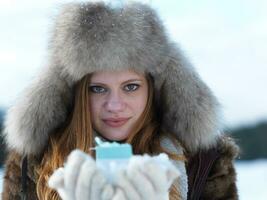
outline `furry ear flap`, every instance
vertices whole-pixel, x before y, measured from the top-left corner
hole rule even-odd
[[[220,118],[219,103],[205,83],[200,78],[191,65],[181,53],[180,49],[173,49],[168,61],[163,68],[165,70],[158,73],[153,74],[155,82],[155,85],[158,96],[156,98],[160,105],[162,110],[162,125],[165,130],[171,133],[174,133],[188,151],[195,152],[200,149],[207,149],[216,144],[220,128],[219,126],[220,122]]]
[[[61,68],[57,66],[46,68],[46,71],[41,71],[37,77],[29,87],[25,89],[22,96],[18,99],[15,105],[8,110],[7,117],[5,121],[5,129],[4,134],[8,147],[24,154],[37,154],[41,152],[47,143],[49,133],[58,126],[58,124],[64,121],[67,115],[67,108],[72,101],[70,88],[64,79],[60,77],[59,68]]]

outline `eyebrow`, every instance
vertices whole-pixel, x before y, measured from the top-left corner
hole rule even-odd
[[[139,82],[143,82],[143,79],[130,79],[121,83],[122,84],[126,84],[126,83],[138,81]],[[91,82],[93,83],[89,83],[92,84],[104,85],[108,85],[107,84],[99,82]]]
[[[141,79],[130,79],[128,80],[123,82],[122,84],[126,84],[125,83],[138,81],[139,82],[143,82],[143,80]]]

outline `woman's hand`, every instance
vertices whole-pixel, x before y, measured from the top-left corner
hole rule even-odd
[[[116,190],[114,196],[111,200],[146,200],[150,199],[157,200],[169,200],[169,190],[173,182],[179,175],[178,171],[169,160],[166,154],[159,154],[161,155],[152,157],[147,155],[141,156],[134,156],[129,160],[129,164],[126,170],[119,171],[114,182]]]
[[[107,200],[111,199],[114,194],[112,185],[107,182],[106,178],[97,167],[95,161],[90,156],[83,152],[79,150],[74,150],[68,157],[67,161],[62,169],[61,167],[55,171],[50,178],[48,183],[51,188],[55,189],[63,200]]]

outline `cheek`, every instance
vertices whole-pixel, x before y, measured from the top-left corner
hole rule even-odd
[[[138,96],[139,97],[133,99],[131,106],[135,111],[137,113],[140,115],[142,114],[146,106],[147,102],[147,95],[142,95]]]
[[[94,120],[95,122],[98,118],[101,107],[101,102],[96,98],[91,97],[90,100],[90,110],[92,122],[94,123]]]

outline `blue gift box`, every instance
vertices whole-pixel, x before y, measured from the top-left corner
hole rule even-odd
[[[96,160],[103,159],[128,159],[133,155],[132,151],[132,147],[131,145],[126,143],[122,144],[121,144],[114,142],[103,142],[98,138],[96,138],[96,143],[99,145],[95,147],[96,153]]]

